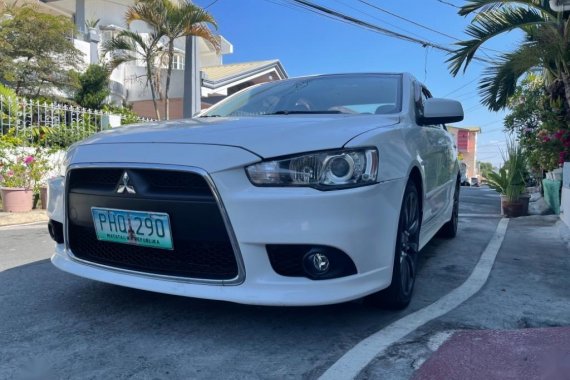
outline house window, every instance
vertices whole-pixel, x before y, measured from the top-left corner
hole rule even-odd
[[[184,70],[184,55],[175,53],[173,57],[173,61],[172,68],[178,70]]]
[[[115,37],[118,33],[116,31],[112,30],[103,30],[101,34],[102,34],[101,42],[104,43],[110,40]]]

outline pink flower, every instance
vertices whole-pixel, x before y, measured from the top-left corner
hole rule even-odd
[[[11,170],[10,169],[7,173],[8,178],[9,177],[13,177],[14,176],[14,172]]]
[[[24,163],[27,165],[32,164],[30,163],[34,162],[34,157],[30,155],[31,156],[27,156],[24,160]]]

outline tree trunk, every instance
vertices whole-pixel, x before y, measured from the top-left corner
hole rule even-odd
[[[153,79],[152,75],[152,71],[151,67],[150,67],[147,62],[147,75],[150,86],[152,99],[157,120],[160,121],[160,116],[158,104],[157,104],[155,91]]]
[[[174,40],[170,39],[168,45],[168,61],[167,74],[165,90],[165,117],[168,121],[170,116],[169,109],[169,90],[171,77],[173,60],[174,48]]]
[[[567,121],[570,121],[570,74],[563,72],[562,74],[562,78],[564,85],[565,96],[566,110],[566,115]]]

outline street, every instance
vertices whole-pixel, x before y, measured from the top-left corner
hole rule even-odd
[[[44,225],[0,228],[0,359],[0,379],[25,378],[154,378],[280,378],[318,378],[344,354],[360,341],[406,315],[430,305],[463,283],[469,276],[494,233],[499,221],[499,197],[488,188],[462,188],[458,237],[453,240],[434,239],[422,252],[413,303],[404,311],[398,312],[376,309],[361,301],[329,306],[297,308],[261,307],[178,297],[103,284],[67,274],[54,268],[49,261],[53,246]],[[507,255],[498,257],[499,275],[491,274],[490,284],[464,305],[439,319],[427,324],[373,362],[360,374],[360,378],[409,378],[429,354],[432,338],[441,332],[461,328],[500,328],[570,324],[570,308],[567,301],[568,278],[564,287],[558,289],[539,274],[531,259],[542,253],[541,248],[533,247],[534,256],[523,258],[528,269],[528,279],[513,267],[520,259]],[[568,262],[555,266],[556,254],[550,254],[541,262],[547,274],[568,270]],[[508,233],[504,242],[516,246],[518,234]],[[515,224],[526,234],[524,219],[511,221],[510,232]],[[527,289],[512,287],[514,282],[535,284]],[[555,288],[544,301],[540,297],[545,288]]]

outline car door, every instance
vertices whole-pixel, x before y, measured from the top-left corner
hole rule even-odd
[[[426,199],[426,207],[424,207],[424,222],[429,222],[429,220],[442,214],[446,209],[450,201],[450,173],[452,172],[453,160],[453,142],[452,138],[443,125],[438,124],[432,125],[424,125],[420,126],[421,130],[420,136],[422,141],[418,145],[425,175]],[[428,90],[421,86],[419,97],[420,99],[417,105],[418,112],[422,112],[423,102],[432,96]]]

